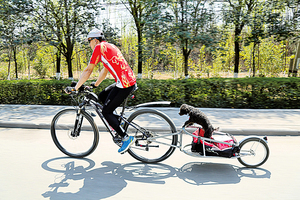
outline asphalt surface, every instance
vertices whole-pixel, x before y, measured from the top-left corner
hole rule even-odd
[[[300,162],[298,149],[300,141],[300,136],[268,136],[268,143],[270,151],[270,156],[266,163],[258,168],[246,168],[235,159],[221,158],[201,158],[188,156],[178,149],[166,160],[157,164],[147,164],[137,161],[127,153],[121,155],[117,152],[118,146],[113,143],[110,134],[100,131],[100,140],[97,149],[90,155],[83,159],[70,158],[61,153],[53,142],[49,130],[40,129],[0,128],[0,200],[42,200],[46,199],[57,200],[97,200],[101,199],[110,200],[159,200],[214,199],[230,200],[234,199],[249,200],[298,200],[300,195],[299,187],[300,183],[300,177],[299,168]],[[247,136],[235,136],[238,141]],[[191,138],[186,138],[189,143]]]
[[[214,127],[219,127],[219,131],[228,132],[235,135],[283,135],[300,136],[300,109],[227,109],[205,108],[198,108],[207,115]],[[53,116],[59,111],[66,108],[71,108],[71,106],[34,105],[14,105],[0,104],[0,127],[7,128],[17,128],[40,129],[49,129]],[[188,120],[188,116],[178,116],[179,108],[162,108],[156,107],[155,109],[162,111],[172,119],[179,130],[186,120]],[[96,124],[102,125],[99,118],[95,117]],[[103,126],[98,129],[104,130]],[[130,112],[125,114],[129,116]]]
[[[100,130],[100,140],[97,149],[86,158],[78,159],[68,157],[58,150],[53,141],[49,130],[52,119],[57,112],[68,107],[62,106],[56,106],[0,105],[0,200],[23,199],[47,199],[58,200],[73,199],[77,200],[88,199],[92,200],[105,199],[128,199],[132,200],[145,199],[169,199],[175,200],[199,198],[204,199],[228,199],[262,200],[285,199],[294,200],[299,199],[300,192],[298,188],[300,183],[299,168],[300,162],[298,149],[300,140],[300,127],[299,123],[300,115],[300,109],[294,110],[279,110],[221,109],[199,108],[208,116],[215,128],[219,126],[221,130],[235,134],[238,141],[249,135],[268,135],[268,144],[270,151],[270,155],[266,163],[258,168],[246,168],[235,159],[221,158],[202,158],[188,156],[178,149],[166,160],[157,164],[147,164],[137,161],[127,153],[119,154],[118,149],[107,132]],[[156,108],[168,115],[179,129],[186,120],[188,116],[178,116],[179,108]],[[184,135],[183,141],[190,143],[191,139],[189,135]]]

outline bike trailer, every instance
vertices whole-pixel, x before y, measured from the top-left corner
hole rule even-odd
[[[205,149],[205,155],[208,156],[214,156],[227,157],[229,158],[233,156],[237,156],[235,154],[239,152],[239,147],[237,146],[232,146],[237,143],[236,139],[231,135],[227,133],[217,132],[219,131],[214,131],[211,138],[210,139],[214,140],[214,142],[206,141],[202,139],[199,138],[204,136],[205,131],[201,128],[198,128],[197,130],[193,132],[194,137],[193,138],[191,150],[192,152],[196,152],[202,154],[200,155],[204,155],[203,150],[204,149]],[[218,141],[228,143],[230,144],[219,143]],[[204,147],[203,146],[204,143]]]

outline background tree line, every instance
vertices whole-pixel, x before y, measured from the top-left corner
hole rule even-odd
[[[204,0],[200,1],[192,0],[121,0],[132,17],[133,25],[131,29],[122,30],[122,35],[119,29],[113,27],[107,18],[97,25],[96,18],[101,10],[99,2],[95,0],[45,0],[41,1],[27,0],[0,0],[0,62],[0,79],[6,79],[24,77],[30,79],[34,72],[34,77],[47,78],[52,77],[59,78],[64,71],[63,78],[71,78],[78,77],[80,72],[87,64],[91,51],[84,40],[87,33],[94,27],[102,27],[108,41],[118,45],[129,63],[139,76],[143,75],[149,78],[153,77],[153,70],[172,72],[174,78],[194,76],[220,76],[220,72],[234,73],[236,78],[240,70],[247,70],[250,76],[277,76],[282,72],[287,72],[290,60],[295,52],[296,43],[298,40],[300,11],[298,10],[299,2],[295,0],[217,0]],[[112,0],[112,4],[118,2]]]

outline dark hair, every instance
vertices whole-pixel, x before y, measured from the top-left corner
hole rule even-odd
[[[100,41],[100,42],[104,41],[105,37],[104,39],[101,37],[96,37],[94,38]]]
[[[103,32],[101,32],[100,35],[100,37],[94,37],[101,42],[105,40],[105,37]]]

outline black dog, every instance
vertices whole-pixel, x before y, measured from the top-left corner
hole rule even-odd
[[[196,123],[202,126],[205,132],[204,137],[209,138],[211,137],[214,130],[214,129],[207,117],[203,112],[192,106],[186,104],[182,104],[180,108],[179,116],[180,115],[184,115],[186,114],[190,116],[189,120],[186,121],[184,125],[184,126],[194,124],[192,123]]]

